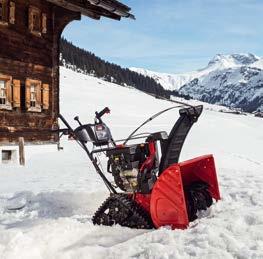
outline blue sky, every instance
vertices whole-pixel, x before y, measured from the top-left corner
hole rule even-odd
[[[76,45],[92,52],[105,60],[116,63],[125,67],[141,67],[156,71],[173,73],[189,71],[204,67],[215,54],[222,53],[226,54],[235,53],[245,53],[249,52],[263,57],[263,0],[123,0],[122,2],[130,6],[137,20],[124,19],[120,22],[104,18],[98,21],[83,17],[81,21],[74,21],[67,26],[62,35]]]

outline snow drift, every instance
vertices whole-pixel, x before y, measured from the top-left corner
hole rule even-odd
[[[94,171],[90,163],[75,142],[68,142],[65,138],[62,143],[64,150],[57,153],[52,146],[45,149],[45,153],[40,155],[32,152],[26,167],[11,166],[0,166],[0,259],[20,258],[24,259],[105,258],[224,258],[263,258],[263,251],[263,159],[262,155],[263,137],[263,120],[255,117],[220,113],[217,107],[208,105],[199,121],[192,130],[184,146],[181,161],[207,153],[214,153],[216,161],[222,200],[206,212],[200,215],[198,220],[192,223],[189,229],[172,231],[168,227],[157,230],[134,230],[118,226],[108,227],[91,225],[91,216],[108,194],[103,184]],[[77,113],[83,121],[91,121],[95,111],[107,106],[111,108],[112,114],[106,118],[114,136],[120,138],[127,136],[140,122],[157,111],[173,105],[169,102],[156,99],[138,91],[102,81],[96,78],[79,74],[61,67],[61,113],[73,123],[73,118]],[[171,112],[151,123],[146,130],[170,129],[178,116],[176,112]],[[20,206],[20,211],[8,210]],[[37,153],[41,153],[40,146]]]

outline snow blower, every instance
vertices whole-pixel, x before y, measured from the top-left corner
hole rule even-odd
[[[179,157],[185,140],[192,125],[196,123],[203,110],[203,106],[184,106],[180,105],[169,108],[154,115],[143,123],[124,140],[114,140],[108,127],[102,120],[103,115],[111,111],[107,107],[100,112],[96,112],[94,123],[90,124],[82,124],[78,117],[73,118],[80,124],[76,129],[72,128],[62,115],[59,116],[67,128],[58,130],[64,135],[69,135],[77,141],[87,154],[95,169],[102,179],[110,192],[110,196],[103,203],[95,213],[92,220],[94,224],[110,226],[117,224],[127,227],[141,229],[157,228],[169,225],[173,229],[184,229],[188,227],[189,223],[197,218],[197,212],[206,209],[211,206],[214,200],[218,201],[220,196],[214,160],[213,155],[206,155],[179,163]],[[163,113],[176,108],[180,108],[178,118],[169,135],[165,131],[136,134],[140,128]],[[105,154],[107,158],[107,171],[112,177],[112,183],[106,176],[97,156],[101,153]],[[136,144],[127,144],[131,140],[140,142]],[[92,152],[88,147],[90,142],[92,146]]]

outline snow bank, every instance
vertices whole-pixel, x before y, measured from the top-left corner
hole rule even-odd
[[[185,231],[164,228],[157,230],[133,230],[117,226],[113,227],[93,226],[91,220],[93,213],[109,193],[93,169],[90,163],[77,145],[64,139],[62,143],[64,150],[59,152],[50,150],[43,155],[31,153],[30,159],[26,167],[0,167],[0,259],[44,259],[135,258],[263,258],[263,158],[262,154],[263,138],[263,120],[258,118],[219,113],[217,107],[210,106],[204,113],[189,135],[184,147],[181,160],[208,153],[214,153],[216,161],[222,200],[200,215],[198,219]],[[135,127],[149,116],[162,109],[172,106],[170,102],[155,99],[136,90],[125,88],[62,68],[61,75],[62,114],[73,123],[73,118],[77,113],[83,121],[91,121],[95,111],[109,106],[113,113],[105,118],[112,129],[113,136],[120,138],[127,136]],[[144,130],[170,130],[179,113],[175,111],[167,114],[148,125]],[[106,161],[101,157],[102,163]]]

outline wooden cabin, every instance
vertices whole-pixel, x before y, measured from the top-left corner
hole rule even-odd
[[[97,20],[103,17],[119,20],[124,17],[129,18],[135,18],[130,12],[130,8],[120,2],[113,0],[0,0],[0,145],[7,145],[17,143],[19,137],[24,139],[26,143],[56,143],[58,140],[58,135],[50,132],[50,129],[58,129],[59,99],[59,44],[61,35],[63,30],[68,23],[74,20],[81,20],[81,14]]]

